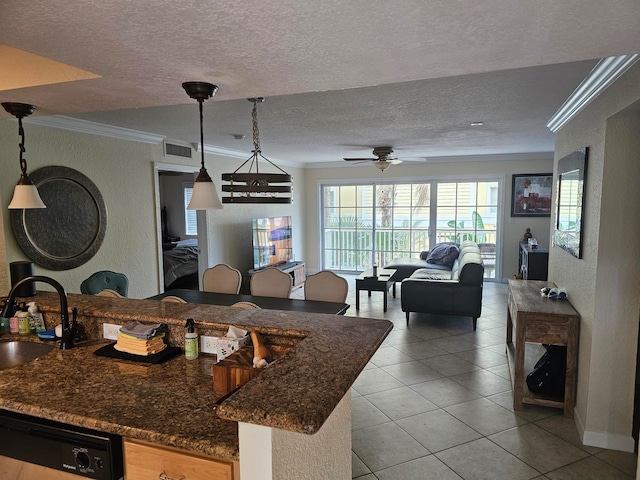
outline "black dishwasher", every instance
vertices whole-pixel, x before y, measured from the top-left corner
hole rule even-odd
[[[122,440],[120,436],[46,420],[23,414],[0,410],[0,455],[98,480],[120,480],[123,476],[123,463]]]

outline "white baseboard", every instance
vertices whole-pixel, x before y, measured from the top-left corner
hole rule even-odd
[[[576,408],[574,411],[574,421],[583,445],[621,451],[634,453],[635,441],[630,435],[622,435],[603,432],[585,430],[584,423]]]
[[[626,452],[634,452],[635,442],[633,438],[629,436],[599,432],[585,431],[582,441],[584,445],[621,451]]]

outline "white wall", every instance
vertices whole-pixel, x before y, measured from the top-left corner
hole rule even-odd
[[[352,476],[351,429],[351,393],[347,392],[317,433],[309,435],[240,422],[238,426],[240,454],[240,473],[242,480],[350,480]]]
[[[161,144],[148,144],[74,132],[31,124],[25,121],[26,155],[30,172],[44,166],[66,166],[78,170],[94,182],[103,196],[107,209],[107,228],[104,242],[95,256],[82,266],[67,271],[51,271],[36,264],[36,274],[49,276],[59,281],[68,292],[79,293],[81,281],[96,271],[107,269],[125,273],[130,280],[129,297],[142,298],[159,293],[159,249],[157,237],[160,226],[155,212],[154,162],[197,166],[197,160],[163,156]],[[302,188],[294,186],[294,205],[228,205],[222,210],[206,212],[210,225],[209,233],[212,240],[213,258],[220,262],[228,263],[243,271],[252,267],[251,220],[256,217],[279,215],[292,215],[295,253],[297,257],[304,258],[302,203]],[[0,163],[3,173],[0,179],[0,196],[3,217],[0,229],[0,285],[3,291],[8,291],[8,263],[28,259],[15,242],[7,209],[20,173],[17,126],[16,119],[0,120],[0,144],[6,147],[0,150]],[[206,166],[220,193],[220,177],[223,171],[233,171],[241,164],[242,160],[206,154]],[[295,180],[304,178],[300,169],[286,168]],[[46,284],[37,287],[47,289]],[[269,168],[260,168],[268,173]]]
[[[526,228],[530,228],[541,245],[549,246],[550,217],[510,217],[512,174],[551,173],[553,168],[553,161],[550,155],[546,156],[522,154],[514,157],[502,156],[495,159],[469,157],[466,161],[459,159],[435,163],[404,163],[392,166],[384,172],[380,172],[371,165],[341,168],[306,169],[305,188],[305,215],[307,219],[306,254],[305,262],[308,270],[315,270],[321,267],[320,255],[318,210],[319,202],[319,186],[321,182],[329,180],[348,180],[361,181],[387,179],[395,181],[417,182],[427,180],[445,178],[466,178],[473,181],[488,175],[503,178],[503,194],[504,210],[501,218],[503,230],[502,259],[501,272],[496,272],[497,278],[510,278],[518,272],[518,242],[523,238]]]
[[[583,259],[578,259],[556,247],[550,251],[550,280],[567,289],[571,303],[581,315],[576,422],[586,444],[630,451],[634,445],[631,436],[640,300],[640,283],[637,268],[640,263],[640,253],[635,245],[640,235],[640,217],[637,212],[640,196],[637,184],[640,174],[640,111],[637,107],[640,96],[640,63],[636,65],[557,133],[555,156],[557,160],[580,148],[589,147],[585,200]],[[634,112],[617,113],[634,104]]]

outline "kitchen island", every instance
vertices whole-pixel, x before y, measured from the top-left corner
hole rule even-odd
[[[122,299],[69,294],[69,308],[78,307],[78,320],[86,331],[89,341],[71,350],[56,350],[32,362],[0,372],[0,408],[74,425],[117,434],[127,438],[240,463],[241,480],[304,478],[350,478],[350,420],[350,387],[393,326],[385,320],[265,310],[249,310],[217,306],[167,303],[151,300]],[[183,354],[157,366],[96,356],[92,353],[104,344],[101,340],[102,323],[123,324],[133,319],[148,323],[163,322],[169,326],[168,344],[183,347],[185,318],[193,318],[200,335],[224,335],[229,325],[261,332],[266,344],[291,347],[290,351],[222,403],[215,413],[212,406],[219,399],[212,388],[212,356],[201,355],[197,360],[187,361]],[[43,292],[33,298],[44,312],[48,328],[52,328],[59,317],[59,302],[56,294]],[[327,476],[327,463],[335,464],[339,476]],[[305,476],[301,477],[289,468],[305,468]],[[281,447],[290,443],[296,445],[295,451]],[[338,459],[333,444],[342,446]]]

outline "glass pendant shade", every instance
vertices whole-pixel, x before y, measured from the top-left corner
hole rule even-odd
[[[219,209],[224,208],[218,196],[215,185],[205,169],[203,167],[194,183],[192,195],[186,210],[196,210]]]
[[[25,151],[25,138],[22,119],[35,111],[36,107],[32,105],[13,102],[3,102],[2,107],[10,114],[17,118],[19,127],[18,132],[21,138],[19,146],[20,152],[20,158],[21,176],[15,187],[12,200],[8,206],[8,209],[26,209],[47,208],[42,200],[36,187],[27,174],[27,162],[23,155]]]
[[[198,101],[199,106],[200,134],[201,167],[198,175],[194,183],[191,199],[186,210],[201,210],[222,209],[223,206],[218,196],[215,186],[204,165],[204,144],[203,121],[203,102],[215,95],[218,88],[216,85],[204,82],[184,82],[182,85],[186,93],[192,98]]]
[[[377,160],[379,161],[374,161],[374,164],[377,169],[381,171],[385,171],[391,164],[392,163],[387,161],[381,160]]]
[[[29,184],[21,184],[22,177],[14,189],[14,194],[12,200],[8,206],[8,209],[25,209],[46,208],[46,206],[42,200],[35,185],[33,185],[29,179]]]

